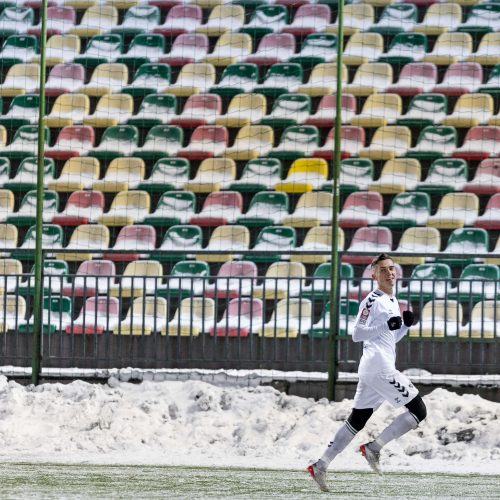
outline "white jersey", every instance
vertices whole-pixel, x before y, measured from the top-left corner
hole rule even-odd
[[[390,296],[378,289],[373,291],[361,302],[354,329],[353,336],[354,341],[363,341],[363,351],[358,370],[358,375],[361,375],[395,371],[396,343],[407,333],[408,329],[403,323],[402,328],[395,330],[390,330],[387,324],[387,320],[392,317],[401,315],[398,301],[394,296]]]

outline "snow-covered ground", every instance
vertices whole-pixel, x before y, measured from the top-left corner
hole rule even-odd
[[[268,386],[214,385],[200,380],[129,383],[112,376],[106,384],[92,384],[82,381],[46,384],[37,387],[20,385],[2,375],[0,379],[0,461],[43,461],[47,462],[235,466],[283,468],[304,468],[310,460],[318,458],[325,446],[350,412],[352,402],[348,400],[332,403],[285,395]],[[500,473],[500,404],[488,401],[474,395],[457,395],[444,389],[437,389],[424,398],[428,408],[428,417],[419,428],[387,446],[383,453],[382,465],[387,470],[406,470],[410,471]],[[347,470],[368,469],[357,451],[358,446],[378,433],[398,411],[384,404],[339,458],[332,464],[332,468]]]

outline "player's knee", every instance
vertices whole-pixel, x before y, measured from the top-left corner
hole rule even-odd
[[[373,409],[358,409],[354,408],[351,413],[347,421],[353,429],[357,432],[363,429],[369,419],[373,413]]]
[[[427,411],[426,406],[422,399],[420,395],[415,396],[409,403],[405,405],[408,410],[418,421],[418,422],[422,422],[427,416]]]

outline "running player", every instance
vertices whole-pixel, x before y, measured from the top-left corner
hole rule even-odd
[[[321,458],[307,469],[322,491],[328,491],[326,480],[326,472],[329,465],[336,456],[344,450],[358,432],[362,430],[373,413],[385,399],[395,408],[405,406],[407,410],[395,418],[381,433],[375,440],[360,446],[360,451],[372,469],[381,474],[379,462],[381,449],[389,442],[416,428],[426,417],[426,407],[418,391],[406,376],[395,369],[396,352],[395,344],[406,335],[414,320],[414,315],[410,310],[404,311],[401,318],[399,305],[394,293],[396,275],[394,261],[386,254],[381,254],[372,263],[372,275],[378,286],[361,302],[352,337],[354,342],[363,342],[363,351],[358,370],[359,380],[354,400],[354,407],[350,416],[329,444]]]

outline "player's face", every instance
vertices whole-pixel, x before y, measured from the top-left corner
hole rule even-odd
[[[378,263],[373,273],[373,278],[377,281],[378,285],[383,291],[387,291],[392,292],[394,286],[396,281],[396,274],[394,262],[390,259],[386,259]]]

